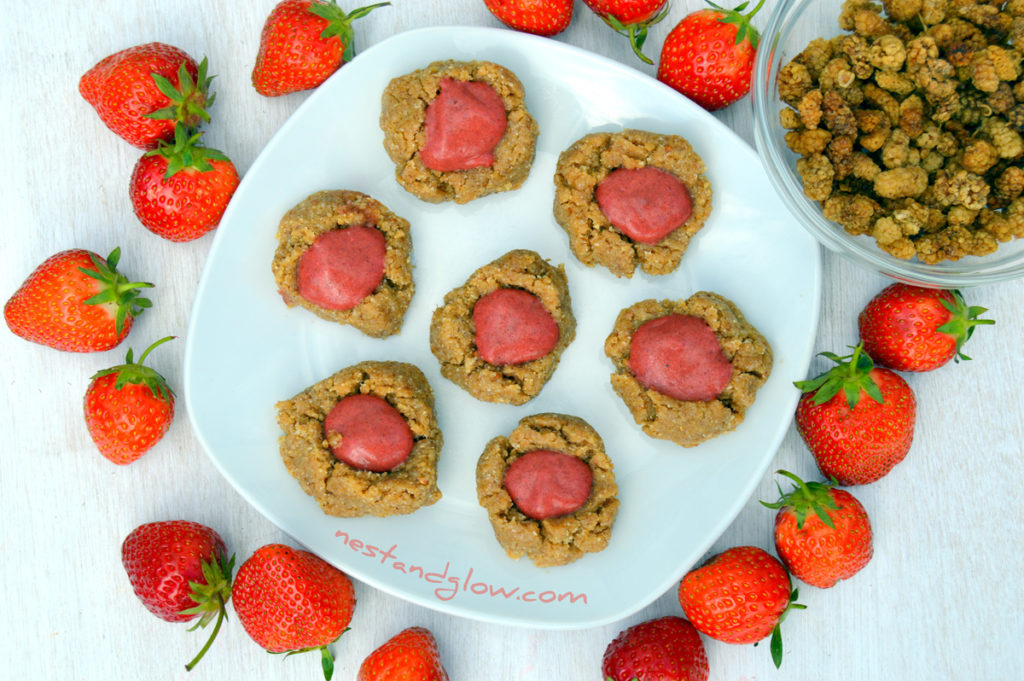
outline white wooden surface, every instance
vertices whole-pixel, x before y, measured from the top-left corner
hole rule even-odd
[[[126,184],[138,152],[108,132],[77,92],[78,77],[101,57],[130,45],[159,40],[209,58],[217,96],[205,141],[229,154],[242,174],[306,94],[265,100],[248,83],[262,23],[275,1],[178,0],[174,3],[58,0],[50,3],[4,2],[0,32],[0,203],[3,207],[1,293],[5,300],[37,264],[56,250],[83,246],[103,253],[120,244],[124,269],[156,282],[154,309],[140,319],[127,344],[105,354],[63,354],[0,332],[0,502],[3,618],[0,622],[0,677],[37,679],[317,679],[316,658],[269,656],[250,640],[236,620],[230,620],[213,648],[190,676],[182,669],[204,637],[154,618],[135,599],[119,561],[122,537],[141,522],[181,517],[215,526],[241,561],[261,544],[289,539],[255,511],[219,476],[192,433],[183,400],[167,438],[130,467],[114,467],[96,453],[81,416],[81,397],[93,371],[120,362],[128,343],[139,349],[168,333],[180,337],[151,358],[179,391],[188,314],[212,235],[186,245],[163,241],[139,226],[130,209]],[[859,576],[828,591],[801,589],[807,608],[785,622],[786,657],[781,672],[772,668],[766,646],[733,646],[706,640],[713,680],[822,679],[1020,679],[1024,668],[1024,545],[1018,491],[1024,467],[1024,406],[1019,387],[1024,381],[1024,281],[966,290],[969,302],[988,306],[998,326],[981,329],[967,349],[975,360],[907,379],[918,396],[918,426],[911,454],[888,478],[854,491],[868,509],[876,531],[875,558]],[[399,629],[418,623],[434,630],[452,680],[523,679],[579,681],[599,678],[602,651],[620,629],[649,617],[681,613],[673,590],[621,623],[583,631],[553,632],[481,624],[425,610],[357,583],[358,604],[352,628],[334,648],[338,680],[352,680],[363,656]],[[821,324],[814,348],[842,350],[856,341],[856,314],[888,280],[825,254]],[[400,31],[427,25],[498,25],[480,0],[396,0],[357,25],[357,47],[364,48]],[[556,39],[618,59],[653,77],[655,67],[646,67],[579,1],[572,27]],[[756,502],[776,494],[770,473],[712,551],[743,543],[771,548],[772,513]],[[775,464],[808,477],[816,473],[809,454],[791,426]],[[671,16],[651,32],[647,52],[656,56],[669,29],[699,1],[675,0]],[[752,143],[748,100],[719,113],[720,118]]]

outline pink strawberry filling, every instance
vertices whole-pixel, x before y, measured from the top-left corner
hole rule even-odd
[[[630,371],[642,385],[675,399],[686,401],[712,401],[722,392],[731,379],[733,366],[725,356],[714,332],[703,319],[690,315],[672,314],[643,323],[633,335],[629,360]]]
[[[299,294],[308,301],[327,309],[344,311],[353,308],[377,288],[384,277],[386,248],[384,236],[379,230],[367,225],[356,225],[345,228],[327,231],[317,237],[309,248],[300,258],[297,270],[297,283]]]
[[[472,317],[475,329],[475,341],[478,353],[484,361],[497,365],[516,365],[541,358],[553,350],[559,339],[558,324],[537,296],[525,290],[510,288],[500,288],[480,298],[474,306]]]
[[[507,117],[503,100],[489,84],[477,81],[462,81],[446,78],[441,81],[440,92],[427,107],[425,117],[425,143],[420,157],[427,168],[442,172],[465,170],[477,167],[490,166],[494,163],[494,150],[504,135],[507,125]]]
[[[382,398],[367,394],[355,394],[344,398],[335,405],[325,418],[324,427],[325,436],[336,458],[356,469],[377,472],[383,472],[391,470],[405,461],[413,449],[413,434],[402,414]]]
[[[571,514],[581,508],[590,496],[593,482],[593,474],[587,463],[572,455],[552,450],[532,450],[515,459],[505,473],[503,484],[516,506],[528,517],[539,520]]]
[[[685,223],[692,213],[692,202],[688,189],[675,175],[664,170],[650,166],[633,169],[620,168],[611,172],[598,185],[595,191],[595,197],[599,207],[612,225],[635,241],[647,244],[654,244]]]

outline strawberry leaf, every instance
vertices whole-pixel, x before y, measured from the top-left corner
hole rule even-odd
[[[325,645],[321,650],[321,664],[325,680],[330,681],[333,675],[334,667],[334,662],[333,657],[328,648]]]
[[[756,15],[763,5],[765,0],[760,0],[754,9],[747,13],[743,13],[749,5],[748,0],[731,9],[726,9],[708,0],[710,6],[722,14],[717,20],[722,23],[734,25],[737,30],[734,44],[739,45],[748,40],[752,48],[757,48],[760,35],[758,31],[749,21]]]
[[[207,110],[214,100],[216,96],[208,91],[213,78],[207,76],[208,62],[205,56],[197,67],[197,77],[193,79],[184,60],[180,63],[177,71],[178,85],[176,86],[166,77],[157,73],[151,74],[155,86],[171,103],[167,106],[144,115],[147,118],[158,120],[173,120],[190,131],[196,129],[203,122],[210,122],[211,118]]]
[[[938,299],[950,314],[950,319],[945,323],[937,328],[937,331],[950,335],[956,340],[956,353],[953,361],[968,360],[972,359],[961,351],[962,346],[973,335],[975,328],[979,325],[990,325],[996,322],[990,319],[979,319],[978,316],[988,311],[986,307],[976,306],[968,306],[959,290],[953,289],[949,291],[953,298],[952,302],[940,296]]]
[[[816,516],[828,527],[834,529],[834,523],[827,509],[830,508],[836,511],[839,507],[833,500],[829,499],[828,502],[816,503],[818,502],[812,503],[812,508],[814,511]]]
[[[308,8],[309,12],[327,21],[328,25],[322,31],[320,36],[324,40],[337,36],[343,47],[343,61],[348,62],[355,56],[354,45],[354,34],[351,24],[357,19],[364,17],[377,8],[390,5],[390,2],[383,2],[355,9],[346,14],[344,10],[338,6],[336,0],[325,2],[314,0]]]
[[[811,392],[816,390],[826,383],[828,379],[827,373],[811,379],[793,383],[804,392]],[[834,395],[836,391],[832,393]]]
[[[180,93],[177,87],[164,76],[157,73],[152,73],[151,75],[158,90],[167,97],[173,100],[179,97]],[[164,110],[159,110],[163,113],[169,113],[169,116],[163,116],[166,118],[173,118],[173,111]],[[157,118],[152,113],[149,118]],[[183,70],[187,75],[187,68]]]
[[[770,651],[773,662],[776,668],[780,668],[781,666],[783,653],[783,647],[780,627],[776,625],[772,632],[770,643]]]
[[[133,352],[130,347],[127,352],[124,364],[101,370],[92,375],[91,380],[107,375],[116,375],[114,388],[120,391],[126,384],[143,385],[147,386],[154,398],[168,402],[174,394],[163,376],[153,369],[142,364],[150,352],[160,345],[174,338],[174,336],[167,336],[151,344],[143,353],[137,362],[133,360]]]
[[[831,380],[827,376],[822,382],[821,388],[816,392],[814,402],[817,404],[822,404],[831,400],[839,391],[843,387],[843,383],[839,381]]]
[[[128,314],[127,308],[118,305],[115,315],[115,332],[119,334],[124,327]]]
[[[214,170],[210,161],[214,160],[230,162],[229,158],[221,151],[211,148],[201,146],[197,143],[204,132],[197,132],[191,133],[185,125],[178,123],[175,128],[175,138],[173,144],[160,142],[156,148],[146,153],[146,156],[162,156],[167,163],[163,179],[168,180],[176,174],[185,170],[190,169],[200,172],[210,172]]]
[[[768,508],[779,510],[790,509],[796,518],[798,530],[802,529],[809,512],[813,511],[818,518],[828,527],[835,528],[829,510],[836,510],[840,507],[835,501],[831,493],[832,488],[836,485],[834,479],[831,483],[813,482],[805,482],[793,473],[780,469],[775,472],[786,477],[794,482],[794,486],[790,492],[784,493],[780,485],[776,482],[780,497],[777,501],[770,503],[762,501],[760,503]]]
[[[231,583],[235,557],[227,558],[222,554],[209,561],[203,560],[200,566],[206,583],[189,582],[192,592],[190,596],[198,605],[182,611],[182,614],[200,614],[199,621],[188,630],[192,631],[204,627],[216,616],[216,622],[210,636],[198,653],[185,667],[187,671],[191,671],[203,657],[216,638],[223,623],[227,617],[226,604],[231,595]]]
[[[844,383],[842,386],[847,402],[852,407],[859,400],[859,396],[861,389],[860,383]]]
[[[133,317],[139,314],[142,310],[151,306],[151,302],[147,299],[139,297],[141,288],[152,288],[153,284],[146,282],[131,282],[116,269],[120,256],[120,250],[118,246],[104,260],[94,253],[90,256],[94,269],[82,267],[77,269],[84,274],[100,282],[100,291],[84,301],[85,304],[98,305],[111,303],[117,306],[115,314],[115,332],[120,334],[129,315]]]
[[[854,409],[860,398],[862,391],[878,403],[884,403],[884,398],[878,386],[870,375],[874,368],[874,363],[868,355],[863,352],[863,342],[855,347],[850,355],[840,356],[830,352],[822,352],[818,354],[835,362],[836,366],[812,379],[793,383],[804,393],[814,393],[813,403],[817,405],[826,403],[842,391],[850,409]]]
[[[871,379],[869,375],[865,375],[860,382],[861,387],[872,399],[882,405],[885,401],[880,389],[875,381]],[[859,394],[851,399],[848,398],[848,403],[851,409],[856,405]]]
[[[783,649],[781,630],[782,623],[792,610],[801,610],[806,608],[805,604],[798,603],[799,588],[792,588],[792,581],[789,579],[791,590],[787,605],[781,614],[772,632],[770,643],[770,650],[773,662],[776,668],[780,668],[782,663]]]

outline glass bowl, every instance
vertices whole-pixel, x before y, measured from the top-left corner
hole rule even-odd
[[[784,139],[786,131],[780,123],[780,111],[788,106],[778,97],[776,82],[780,69],[817,37],[830,38],[841,34],[838,19],[843,3],[839,0],[779,0],[762,35],[754,70],[752,89],[755,143],[771,183],[794,217],[825,247],[865,267],[899,280],[924,286],[950,288],[989,284],[1024,276],[1024,238],[1003,242],[994,253],[984,256],[968,256],[955,261],[927,264],[916,259],[904,260],[890,255],[877,246],[872,236],[851,236],[839,225],[825,218],[819,204],[804,195],[800,177],[796,171],[797,155],[788,148]]]

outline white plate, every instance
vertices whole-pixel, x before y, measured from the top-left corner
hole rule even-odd
[[[820,292],[819,246],[790,217],[774,194],[752,149],[706,112],[657,81],[620,64],[558,42],[501,29],[446,27],[420,29],[396,36],[367,49],[309,97],[268,144],[244,178],[217,231],[192,312],[185,359],[185,398],[198,437],[221,472],[254,507],[303,545],[367,584],[427,607],[476,619],[545,628],[579,628],[611,622],[634,612],[664,593],[702,556],[740,510],[769,465],[791,419],[798,395],[791,382],[804,378],[816,329]],[[431,383],[445,442],[438,471],[442,500],[407,517],[344,519],[325,516],[286,471],[278,455],[274,404],[343,367],[367,359],[401,360],[419,365]],[[646,297],[682,299],[703,288],[731,298],[774,347],[775,369],[739,429],[689,450],[644,436],[609,385],[611,366],[602,349],[618,310]],[[673,275],[618,280],[603,269],[581,267],[552,216],[553,175],[558,152],[586,133],[627,127],[685,135],[705,161],[714,192],[714,211]],[[380,95],[391,78],[446,59],[495,61],[513,70],[525,85],[527,106],[541,126],[537,154],[529,180],[516,192],[492,195],[461,206],[425,204],[395,183],[378,124]],[[475,464],[487,440],[511,431],[522,416],[547,410],[582,416],[598,430],[615,465],[621,507],[608,548],[565,567],[538,569],[528,560],[510,561],[500,549],[475,494]],[[442,377],[427,344],[430,316],[447,291],[462,284],[472,271],[512,248],[533,248],[553,263],[565,263],[579,329],[551,381],[533,402],[517,407],[481,403]],[[314,190],[342,188],[365,191],[411,222],[416,292],[400,335],[375,341],[349,328],[323,321],[301,308],[287,309],[278,295],[270,268],[279,218]]]

